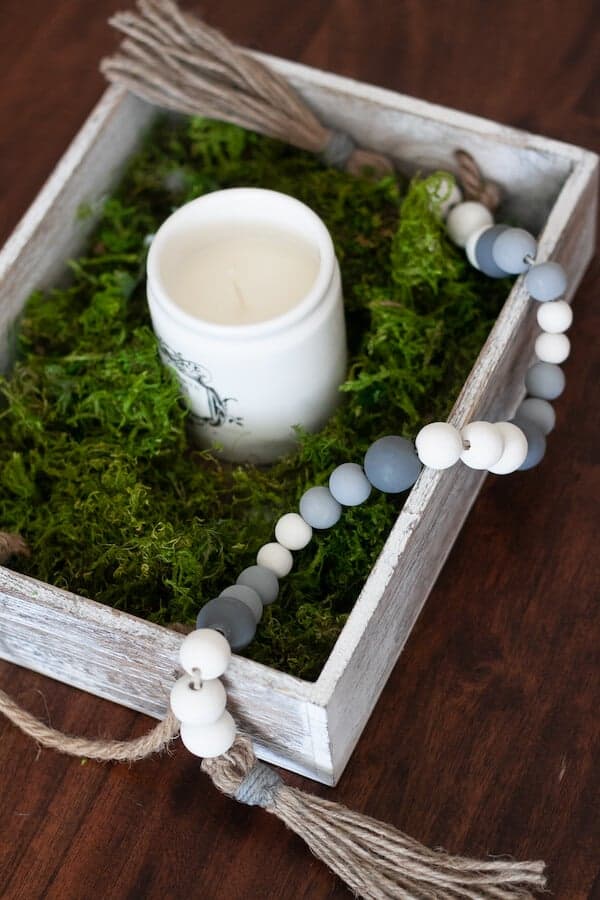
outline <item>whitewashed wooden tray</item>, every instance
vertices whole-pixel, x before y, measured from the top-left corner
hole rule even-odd
[[[484,475],[461,465],[443,472],[424,471],[409,496],[317,682],[310,683],[235,656],[226,679],[230,705],[242,728],[254,736],[259,756],[328,784],[336,784],[481,486]],[[598,157],[584,150],[293,63],[260,56],[288,78],[328,123],[353,135],[359,145],[377,148],[397,159],[400,170],[453,169],[453,151],[460,146],[473,153],[486,175],[499,183],[507,197],[504,215],[539,234],[540,257],[552,256],[566,267],[572,296],[592,254],[594,243]],[[158,718],[165,713],[169,690],[175,676],[181,635],[0,567],[0,657]],[[10,344],[23,304],[33,289],[54,284],[65,271],[65,261],[76,254],[94,220],[83,223],[76,215],[81,204],[98,209],[157,110],[120,90],[108,89],[0,254],[0,368],[10,365]],[[524,372],[532,360],[535,314],[519,280],[515,285],[453,409],[451,419],[457,426],[475,418],[509,419],[522,396]]]

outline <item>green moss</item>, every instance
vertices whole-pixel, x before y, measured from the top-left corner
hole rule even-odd
[[[427,420],[446,417],[506,294],[506,284],[482,278],[449,243],[431,208],[427,181],[414,180],[408,187],[389,177],[377,182],[326,169],[313,156],[231,126],[194,119],[178,123],[160,121],[130,166],[119,188],[107,202],[85,253],[72,264],[69,286],[33,295],[21,327],[19,357],[10,379],[0,383],[6,402],[1,411],[0,478],[0,523],[25,535],[33,550],[32,558],[14,560],[21,571],[160,623],[193,623],[198,609],[253,562],[258,546],[272,538],[273,523],[282,512],[295,508],[305,487],[325,483],[331,468],[345,460],[359,460],[371,441],[388,432],[412,435]],[[297,453],[268,469],[227,465],[187,444],[185,414],[174,381],[158,360],[144,298],[145,239],[176,206],[205,192],[234,185],[258,185],[294,194],[316,210],[332,232],[344,280],[351,362],[342,404],[322,433],[302,436]],[[278,602],[267,609],[248,656],[309,679],[318,674],[399,511],[403,498],[376,495],[364,506],[346,511],[340,524],[297,554],[294,572],[284,581]]]

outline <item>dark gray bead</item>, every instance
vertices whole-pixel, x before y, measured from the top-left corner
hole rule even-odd
[[[526,261],[524,257],[535,257],[537,250],[537,243],[534,237],[524,229],[518,228],[507,228],[495,240],[492,249],[492,255],[495,262],[500,269],[512,274],[520,274],[527,271],[532,263]]]
[[[332,495],[328,488],[323,486],[309,488],[303,495],[300,501],[299,508],[300,514],[305,521],[315,529],[324,529],[332,527],[339,521],[342,511],[341,505]]]
[[[249,586],[255,590],[259,595],[264,605],[269,605],[275,601],[278,595],[279,589],[279,582],[272,570],[260,565],[255,565],[245,568],[237,579],[237,583]]]
[[[497,265],[493,257],[492,250],[495,242],[498,236],[509,228],[504,225],[495,225],[485,230],[475,245],[474,255],[478,266],[482,273],[489,277],[496,278],[506,277],[508,273]]]
[[[231,596],[245,603],[252,611],[257,623],[261,620],[263,612],[263,604],[261,599],[257,592],[252,588],[246,585],[240,584],[227,587],[223,590],[219,596]]]
[[[379,490],[388,493],[399,493],[409,489],[415,482],[421,470],[422,465],[411,442],[400,436],[390,435],[379,439],[372,444],[367,451],[364,461],[364,467],[367,477],[373,486]]]
[[[546,438],[539,426],[530,420],[520,416],[515,416],[512,422],[523,431],[527,439],[528,445],[527,455],[519,470],[527,470],[532,468],[538,464],[544,457],[546,449]]]
[[[256,620],[250,608],[240,600],[231,596],[220,596],[209,601],[200,611],[197,617],[197,629],[210,628],[221,632],[234,650],[239,650],[249,645],[253,639],[256,631]]]
[[[564,268],[556,262],[549,261],[532,266],[525,277],[525,286],[531,297],[540,302],[546,302],[556,300],[565,293],[567,286],[567,277]]]

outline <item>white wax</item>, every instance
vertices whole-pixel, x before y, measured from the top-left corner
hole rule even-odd
[[[307,294],[314,283],[320,267],[320,256],[317,248],[295,233],[257,224],[234,224],[189,234],[174,241],[161,266],[165,287],[171,298],[181,309],[197,318],[208,322],[229,325],[242,325],[266,321],[282,314],[296,306]]]

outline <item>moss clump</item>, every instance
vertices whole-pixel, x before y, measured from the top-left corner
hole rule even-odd
[[[506,294],[506,284],[483,279],[449,243],[431,208],[427,181],[415,180],[407,187],[389,177],[373,183],[323,167],[313,156],[231,126],[193,119],[177,122],[161,120],[129,167],[118,190],[107,202],[85,253],[72,264],[69,286],[33,295],[22,322],[18,360],[10,379],[0,383],[6,402],[0,414],[0,523],[23,534],[33,549],[31,560],[14,560],[22,572],[160,623],[193,623],[198,609],[252,563],[258,546],[272,538],[273,523],[282,512],[295,508],[305,487],[326,483],[331,468],[345,460],[360,460],[371,441],[388,432],[411,436],[427,420],[446,417]],[[301,436],[298,452],[268,469],[228,465],[187,445],[186,418],[174,380],[159,362],[143,295],[146,239],[175,207],[210,190],[237,185],[257,185],[294,194],[317,211],[332,233],[343,272],[351,361],[342,404],[322,433]],[[338,527],[317,537],[297,556],[293,573],[283,582],[279,601],[267,609],[248,656],[309,679],[318,674],[401,506],[403,498],[375,494],[366,505],[346,511]]]

